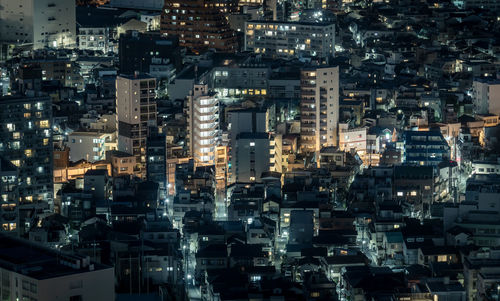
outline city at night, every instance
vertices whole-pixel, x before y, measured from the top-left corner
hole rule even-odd
[[[0,0],[0,301],[500,301],[500,0]]]

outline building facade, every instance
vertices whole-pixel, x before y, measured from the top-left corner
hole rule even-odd
[[[324,146],[338,146],[338,140],[339,102],[339,67],[327,67],[323,68],[305,69],[301,71],[301,101],[300,105],[301,113],[301,150],[304,152],[314,152],[318,151]]]
[[[17,167],[10,162],[0,157],[0,196],[2,203],[0,210],[1,210],[0,220],[1,226],[0,231],[4,231],[4,232],[17,235],[18,234],[19,216],[19,211],[18,172]]]
[[[179,44],[183,47],[187,47],[192,50],[197,51],[208,49],[214,49],[220,52],[235,52],[237,49],[237,42],[235,32],[231,29],[223,11],[229,12],[234,6],[231,1],[195,0],[181,0],[179,1],[166,1],[162,11],[161,24],[161,30],[162,34],[169,37],[175,35],[179,36]]]
[[[18,187],[21,204],[27,204],[40,201],[49,202],[53,201],[53,181],[52,176],[53,168],[52,121],[52,114],[51,99],[48,97],[35,97],[31,98],[21,97],[6,97],[0,99],[0,156],[9,161],[17,167],[19,171],[19,183]]]
[[[478,114],[491,114],[500,115],[500,80],[482,79],[474,79],[472,87],[472,97],[474,105],[475,112]]]
[[[139,73],[131,76],[118,76],[116,80],[117,92],[116,102],[118,137],[118,150],[136,156],[137,160],[136,170],[144,177],[146,169],[146,142],[148,135],[148,127],[153,127],[157,125],[156,93],[156,79]]]
[[[246,21],[245,38],[245,50],[250,51],[268,56],[284,58],[309,57],[327,58],[334,55],[335,49],[335,24],[331,23],[286,22],[276,21]]]
[[[404,134],[404,163],[428,166],[437,166],[442,161],[450,158],[450,148],[440,131],[406,131]]]
[[[68,48],[76,46],[76,22],[75,3],[71,1],[61,0],[2,0],[0,4],[3,8],[0,11],[0,40],[10,43],[17,44],[33,44],[34,49],[38,49],[46,47],[55,48]]]
[[[217,140],[219,136],[219,100],[216,93],[208,91],[208,86],[196,84],[188,97],[187,105],[189,150],[197,165],[215,165],[215,153]]]

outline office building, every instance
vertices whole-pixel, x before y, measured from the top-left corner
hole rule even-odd
[[[115,296],[114,287],[114,267],[91,262],[88,256],[68,255],[27,241],[14,238],[4,235],[0,235],[0,259],[2,263],[0,269],[3,276],[2,297],[5,300],[35,300],[41,301],[64,300],[91,300],[102,301],[114,300]]]
[[[35,97],[31,98],[13,96],[0,98],[0,156],[9,161],[17,167],[19,172],[19,195],[21,204],[37,203],[41,201],[50,203],[53,199],[53,180],[52,176],[53,168],[52,121],[52,114],[51,99],[47,97]]]
[[[197,165],[215,165],[215,154],[216,146],[219,135],[219,100],[215,92],[208,91],[208,85],[196,84],[187,99],[188,131],[188,140],[189,150]]]
[[[438,165],[442,161],[450,158],[450,148],[440,131],[406,131],[404,134],[404,161],[405,163],[429,166],[429,165],[434,166]]]
[[[18,185],[19,181],[18,176],[18,168],[10,162],[0,157],[0,197],[2,202],[0,220],[1,226],[0,231],[3,231],[7,233],[17,235],[19,222],[19,196]]]
[[[168,37],[178,36],[180,46],[189,48],[191,50],[196,52],[208,49],[214,49],[219,52],[235,52],[237,49],[237,41],[235,33],[230,27],[226,18],[224,12],[228,13],[236,7],[232,1],[194,0],[181,0],[179,1],[166,1],[162,11],[161,24],[161,33]]]
[[[245,40],[245,50],[271,57],[284,58],[313,57],[326,59],[334,55],[335,47],[335,24],[331,23],[285,22],[279,21],[246,21]]]
[[[474,79],[472,86],[472,97],[476,114],[491,114],[500,115],[500,80],[494,79]]]
[[[146,161],[146,142],[148,134],[148,128],[156,126],[157,122],[156,93],[156,80],[148,75],[136,73],[131,76],[122,75],[117,77],[116,82],[117,91],[116,102],[118,137],[118,150],[124,152],[132,154],[137,158],[137,164],[135,170],[145,177]]]
[[[0,11],[0,41],[15,44],[33,44],[33,49],[38,49],[47,47],[52,48],[70,48],[76,46],[76,25],[75,2],[64,0],[1,0],[0,5],[2,8]]]
[[[338,146],[338,140],[339,102],[339,67],[326,67],[324,68],[312,68],[301,70],[301,102],[300,106],[301,112],[301,148],[302,152],[314,152],[318,151],[325,146]]]

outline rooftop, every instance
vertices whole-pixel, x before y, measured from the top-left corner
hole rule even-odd
[[[77,255],[71,255],[56,251],[28,241],[11,237],[0,233],[0,267],[15,272],[25,275],[25,276],[40,280],[66,276],[74,274],[89,272],[93,270],[111,269],[111,267],[95,263],[90,263],[89,258]],[[70,264],[80,262],[80,267],[74,267]]]

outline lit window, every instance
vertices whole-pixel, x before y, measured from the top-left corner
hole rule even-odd
[[[26,149],[25,152],[26,157],[28,157],[28,158],[32,157],[32,150],[30,149]]]
[[[51,125],[49,125],[49,121],[47,120],[41,120],[40,123],[40,127],[43,128],[47,128]]]
[[[255,142],[250,142],[250,146],[255,146]]]

